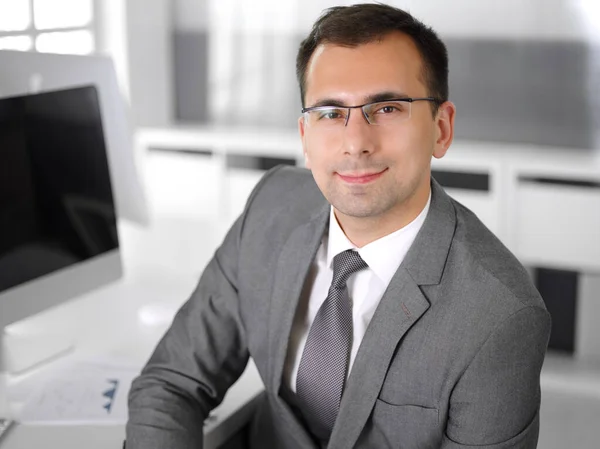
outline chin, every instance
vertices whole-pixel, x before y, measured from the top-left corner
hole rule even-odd
[[[332,202],[335,209],[347,216],[358,218],[372,218],[380,216],[386,212],[387,208],[373,203],[374,202],[366,202],[362,205],[361,202],[352,202],[350,205],[346,202]]]

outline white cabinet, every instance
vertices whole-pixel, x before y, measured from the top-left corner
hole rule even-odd
[[[581,271],[600,272],[600,183],[595,187],[586,187],[548,182],[539,182],[535,180],[520,178],[517,182],[515,211],[514,209],[515,250],[521,260],[526,264],[560,268]]]
[[[470,152],[465,153],[461,151],[462,147],[458,144],[456,150],[453,146],[443,159],[432,159],[432,169],[434,176],[444,187],[447,193],[456,200],[474,212],[483,223],[501,240],[506,244],[506,228],[502,212],[505,193],[502,187],[503,175],[503,168],[499,161],[477,157],[471,157]],[[436,176],[437,173],[444,176]],[[462,178],[466,178],[463,182]]]
[[[143,169],[144,176],[151,213],[155,216],[176,218],[180,217],[201,219],[206,218],[214,218],[218,217],[219,205],[215,193],[221,189],[221,163],[208,155],[197,153],[154,150],[148,150],[145,155]]]
[[[236,128],[236,129],[209,127],[180,127],[178,128],[154,128],[140,129],[136,134],[137,151],[142,155],[147,152],[146,160],[147,183],[154,206],[162,213],[174,214],[189,213],[215,219],[224,225],[230,224],[242,211],[249,194],[264,173],[262,169],[256,170],[231,166],[228,162],[231,156],[284,159],[302,165],[303,159],[300,139],[297,134],[286,131]]]
[[[600,150],[590,151],[534,147],[461,141],[454,143],[444,158],[432,160],[432,169],[444,175],[449,182],[443,184],[450,195],[470,209],[527,265],[600,273]],[[231,156],[263,158],[282,158],[303,165],[300,139],[296,132],[279,130],[182,127],[184,128],[140,129],[135,137],[139,152],[154,148],[162,151],[149,151],[146,164],[147,184],[154,209],[169,215],[184,213],[193,216],[216,217],[230,223],[242,210],[249,194],[265,171],[233,166],[227,162]],[[475,187],[469,186],[470,181],[462,177],[474,180]],[[208,156],[193,154],[208,151]],[[481,178],[485,178],[485,187],[481,187]]]

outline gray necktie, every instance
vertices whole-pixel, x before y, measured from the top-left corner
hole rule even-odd
[[[296,382],[296,392],[302,406],[303,413],[313,432],[321,440],[328,440],[337,416],[347,373],[353,336],[352,305],[348,295],[347,280],[354,273],[368,267],[356,251],[346,250],[333,258],[333,280],[326,299],[319,309],[310,329],[300,362]]]

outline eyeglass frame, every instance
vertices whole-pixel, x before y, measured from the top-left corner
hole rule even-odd
[[[303,115],[312,111],[318,111],[318,110],[335,108],[342,109],[347,109],[348,113],[344,125],[346,128],[351,114],[351,109],[361,108],[363,116],[369,125],[378,126],[370,122],[364,108],[373,104],[391,102],[396,101],[407,102],[412,105],[413,102],[422,101],[430,101],[438,104],[438,105],[443,103],[443,101],[434,97],[405,97],[401,98],[393,98],[366,103],[362,105],[350,106],[321,105],[300,109]]]

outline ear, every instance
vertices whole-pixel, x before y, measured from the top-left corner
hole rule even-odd
[[[434,146],[433,156],[439,159],[445,155],[453,140],[454,134],[454,124],[456,109],[455,105],[451,101],[447,101],[439,105],[435,120],[436,134],[436,139]]]
[[[302,115],[298,120],[298,128],[302,144],[303,152],[305,160],[305,167],[309,169],[310,169],[310,162],[307,150],[306,138],[305,131],[305,127],[304,118]]]

